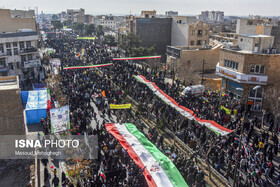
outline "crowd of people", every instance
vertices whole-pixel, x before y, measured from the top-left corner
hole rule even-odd
[[[99,159],[95,160],[96,166],[92,172],[92,177],[83,183],[89,186],[105,185],[110,186],[147,186],[142,172],[143,168],[139,168],[130,158],[127,153],[105,129],[105,121],[121,122],[123,114],[127,119],[134,120],[132,110],[120,111],[111,110],[108,106],[113,103],[122,104],[126,102],[125,97],[127,95],[140,105],[145,105],[138,112],[152,118],[158,124],[164,124],[163,126],[169,129],[189,147],[198,153],[201,158],[206,160],[219,172],[232,182],[233,176],[233,168],[237,164],[239,173],[237,180],[239,186],[247,186],[258,185],[265,186],[271,183],[277,184],[280,180],[277,164],[278,140],[276,134],[269,138],[269,134],[264,131],[259,135],[255,128],[259,123],[259,119],[248,120],[249,110],[247,111],[244,126],[244,139],[238,139],[241,133],[243,121],[242,116],[246,107],[240,105],[239,100],[228,96],[223,96],[216,92],[207,91],[200,97],[189,94],[181,97],[182,86],[187,83],[177,80],[172,85],[164,80],[165,71],[156,71],[125,61],[113,62],[112,58],[120,56],[119,51],[112,51],[88,41],[68,39],[66,35],[63,39],[48,40],[46,45],[55,49],[57,53],[52,56],[61,59],[62,66],[76,66],[88,64],[101,64],[114,62],[112,66],[103,67],[98,70],[94,69],[61,70],[60,75],[62,79],[59,86],[69,102],[72,134],[91,133],[99,135]],[[180,104],[192,110],[200,118],[215,121],[222,126],[235,131],[229,135],[224,137],[216,136],[213,132],[193,121],[182,118],[178,112],[158,98],[146,85],[138,82],[132,75],[140,75],[144,76],[155,84],[168,95],[173,98]],[[176,147],[168,147],[158,135],[157,130],[153,129],[147,137],[174,162],[176,166],[189,185],[204,186],[204,175],[197,165],[194,158],[188,159]],[[50,127],[49,119],[42,120],[42,124],[47,134]],[[106,179],[98,176],[98,171],[105,169]],[[77,55],[82,47],[86,52],[83,58]],[[231,110],[231,114],[221,109],[221,105]],[[105,119],[101,122],[97,120],[97,114]],[[92,119],[97,125],[95,129],[91,125]],[[242,146],[240,151],[238,149],[239,141],[242,141]],[[237,163],[238,151],[240,154],[240,163]],[[56,99],[56,95],[51,95],[53,103]],[[111,116],[117,116],[116,121]],[[93,105],[99,110],[95,111]]]

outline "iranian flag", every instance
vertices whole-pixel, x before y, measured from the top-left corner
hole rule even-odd
[[[161,56],[143,56],[141,57],[131,57],[117,58],[113,58],[114,61],[127,60],[139,60],[148,59],[152,59],[161,58]]]
[[[122,146],[128,153],[130,156],[139,167],[144,170],[143,173],[149,186],[154,187],[160,186],[169,187],[186,187],[188,186],[178,170],[171,160],[160,151],[158,150],[156,146],[149,141],[133,124],[129,123],[122,124],[106,124],[106,128],[119,142]]]
[[[105,173],[103,169],[100,169],[99,172],[100,175],[105,181],[106,179]]]
[[[51,100],[50,91],[51,90],[47,89],[47,110],[49,111],[51,108]]]
[[[153,82],[147,80],[144,76],[138,75],[133,77],[138,80],[138,81],[144,84],[150,88],[154,93],[156,95],[163,101],[168,105],[175,109],[179,112],[185,117],[186,117],[190,120],[194,120],[198,122],[200,125],[204,125],[218,135],[224,136],[229,134],[233,132],[233,130],[228,129],[211,120],[207,120],[201,119],[195,115],[193,111],[185,107],[178,104],[175,100],[165,93]]]

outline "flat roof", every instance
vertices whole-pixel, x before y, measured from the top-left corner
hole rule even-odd
[[[0,38],[5,38],[16,37],[27,36],[31,36],[38,35],[38,33],[36,32],[18,32],[14,33],[0,33]]]
[[[2,76],[4,77],[0,77],[0,90],[18,89],[19,89],[19,86],[18,77],[14,76]]]

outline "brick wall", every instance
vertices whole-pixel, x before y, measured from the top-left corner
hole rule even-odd
[[[21,135],[25,132],[23,120],[23,113],[22,108],[21,95],[16,93],[17,90],[13,89],[11,90],[0,90],[0,135]]]

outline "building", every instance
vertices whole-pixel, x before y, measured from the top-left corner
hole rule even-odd
[[[152,11],[141,11],[141,18],[156,18],[156,11],[154,10]]]
[[[245,98],[248,97],[248,105],[252,111],[261,111],[262,107],[269,111],[273,112],[275,104],[275,102],[279,102],[280,90],[279,92],[280,84],[280,54],[275,53],[278,52],[272,48],[274,40],[273,36],[258,35],[240,35],[238,38],[238,46],[229,47],[221,49],[220,58],[219,62],[216,67],[216,72],[222,79],[222,90],[230,95],[240,99],[241,98],[241,102],[245,103]],[[256,90],[252,89],[259,84],[260,88]]]
[[[67,20],[71,21],[72,22],[79,22],[84,23],[85,21],[85,9],[79,8],[81,9],[67,9]]]
[[[271,35],[272,25],[273,27],[273,25],[269,19],[239,19],[237,20],[236,29],[236,33],[239,34],[256,34],[267,35]]]
[[[227,44],[232,45],[238,45],[238,34],[234,33],[219,33],[211,35],[210,36],[211,39],[219,42],[224,44],[226,46]]]
[[[190,83],[196,84],[200,84],[202,75],[204,72],[204,77],[209,78],[217,78],[219,77],[214,75],[215,71],[216,63],[219,59],[221,44],[217,44],[211,48],[203,49],[191,49],[187,47],[182,47],[168,46],[166,49],[167,60],[166,61],[167,70],[175,73],[177,77]]]
[[[19,32],[15,33],[4,33],[0,34],[0,76],[10,76],[19,75],[21,81],[25,78],[30,77],[37,78],[38,76],[41,63],[37,46],[38,35],[37,32]]]
[[[87,14],[85,16],[85,23],[88,24],[93,24],[94,22],[94,16]]]
[[[224,22],[224,12],[222,11],[202,11],[200,15],[199,14],[199,19],[206,22],[217,22],[219,23]]]
[[[166,11],[165,14],[168,18],[169,17],[178,16],[178,12],[176,11]]]
[[[35,18],[35,11],[33,10],[27,10],[29,11],[21,10],[10,10],[11,16],[13,18]]]
[[[1,25],[0,29],[0,33],[11,32],[17,32],[22,29],[28,29],[33,31],[37,31],[35,17],[33,16],[32,15],[31,11],[27,11],[27,12],[24,11],[4,9],[0,9],[0,25]]]
[[[198,48],[205,48],[208,46],[209,42],[209,38],[210,28],[208,24],[204,23],[201,21],[196,21],[196,17],[176,16],[172,18],[172,24],[171,45],[174,46],[179,46],[193,48],[191,49]]]
[[[274,36],[274,43],[273,48],[277,50],[278,53],[280,53],[280,21],[279,21],[277,26],[273,26],[271,31],[271,35]]]
[[[143,48],[144,47],[150,47],[155,46],[157,54],[162,56],[161,61],[165,62],[166,58],[165,54],[166,50],[166,46],[171,45],[171,32],[172,18],[136,18],[135,21],[135,28],[136,32],[135,32],[139,37],[142,43]],[[128,29],[131,30],[133,29]]]
[[[11,77],[0,77],[0,101],[1,99],[0,106],[0,134],[3,135],[23,135],[25,134],[25,130],[23,112],[22,103],[19,85],[19,78],[15,76]]]

